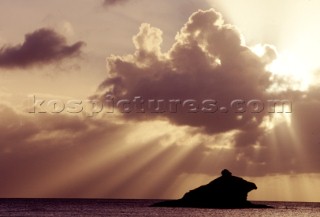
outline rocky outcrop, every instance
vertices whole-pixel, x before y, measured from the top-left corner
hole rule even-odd
[[[247,196],[250,191],[257,189],[257,186],[253,183],[245,180],[239,177],[233,176],[232,177],[232,173],[227,170],[223,170],[221,173],[222,175],[208,184],[197,188],[186,193],[182,198],[178,200],[165,201],[152,205],[158,207],[187,207],[210,208],[270,208],[269,206],[258,204],[253,204],[247,200]]]

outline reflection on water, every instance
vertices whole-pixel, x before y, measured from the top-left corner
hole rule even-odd
[[[140,217],[167,216],[173,217],[178,216],[189,217],[204,217],[208,216],[221,217],[227,216],[260,217],[268,216],[277,217],[295,217],[306,216],[311,217],[320,216],[320,203],[299,203],[277,202],[262,202],[275,207],[275,209],[228,209],[224,210],[216,209],[203,209],[181,208],[160,208],[150,207],[148,206],[158,201],[154,200],[99,200],[95,199],[91,200],[71,199],[0,199],[0,216],[110,216],[114,217],[121,216],[136,216]]]

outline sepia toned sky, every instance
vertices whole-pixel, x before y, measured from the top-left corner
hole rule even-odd
[[[256,183],[259,189],[249,194],[250,200],[295,201],[320,201],[320,165],[319,161],[320,145],[320,88],[319,40],[320,35],[318,10],[320,2],[313,0],[245,0],[236,2],[229,0],[183,0],[179,1],[131,0],[58,0],[54,1],[32,0],[1,0],[0,8],[0,197],[117,198],[179,198],[188,190],[204,184],[219,176],[221,170],[227,168],[235,175]],[[273,100],[285,100],[291,103],[291,112],[271,113],[266,109],[257,113],[248,112],[241,113],[219,110],[215,113],[178,111],[157,113],[149,111],[125,113],[116,108],[113,113],[103,112],[89,113],[111,96],[117,101],[123,99],[133,100],[136,96],[148,100],[192,99],[198,103],[211,98],[224,106],[237,99],[266,101]],[[67,101],[77,100],[86,101],[84,110],[76,114],[69,112],[31,112],[42,109],[34,106],[34,99]]]

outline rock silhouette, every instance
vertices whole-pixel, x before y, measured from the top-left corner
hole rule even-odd
[[[157,203],[152,206],[159,207],[183,207],[206,208],[272,208],[265,205],[257,204],[253,204],[247,200],[247,196],[250,191],[258,188],[254,183],[247,181],[239,177],[233,176],[232,177],[232,173],[225,169],[221,173],[221,177],[218,178],[212,181],[208,184],[199,187],[186,193],[181,199],[177,200],[173,200],[165,201]]]

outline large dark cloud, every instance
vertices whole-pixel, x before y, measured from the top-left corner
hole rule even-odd
[[[74,57],[79,55],[84,44],[83,42],[77,42],[73,44],[68,45],[65,38],[61,35],[51,29],[42,28],[26,35],[23,43],[15,46],[5,45],[0,50],[0,67],[9,68],[26,68],[31,66],[38,65],[46,64],[61,60],[67,58]]]
[[[169,51],[165,53],[161,51],[162,33],[159,29],[152,27],[148,24],[142,24],[140,31],[134,38],[136,50],[134,54],[125,56],[113,56],[108,58],[109,76],[101,85],[101,89],[105,90],[104,95],[112,94],[116,99],[132,99],[137,96],[141,96],[144,100],[157,99],[178,99],[182,100],[193,99],[200,103],[205,99],[215,99],[220,107],[226,106],[230,109],[231,100],[242,99],[247,101],[257,99],[266,102],[270,96],[267,90],[272,85],[271,74],[265,68],[276,56],[276,52],[269,46],[265,46],[265,55],[259,58],[243,42],[239,33],[235,27],[225,23],[220,14],[212,10],[198,11],[192,15],[176,37],[176,42]],[[266,113],[253,114],[248,112],[239,116],[239,113],[231,112],[227,114],[219,111],[213,114],[201,112],[193,114],[184,111],[173,114],[168,112],[157,115],[148,111],[143,114],[128,114],[126,118],[144,119],[165,118],[178,125],[185,125],[202,128],[207,132],[212,134],[236,130],[244,131],[257,129],[262,122]]]

